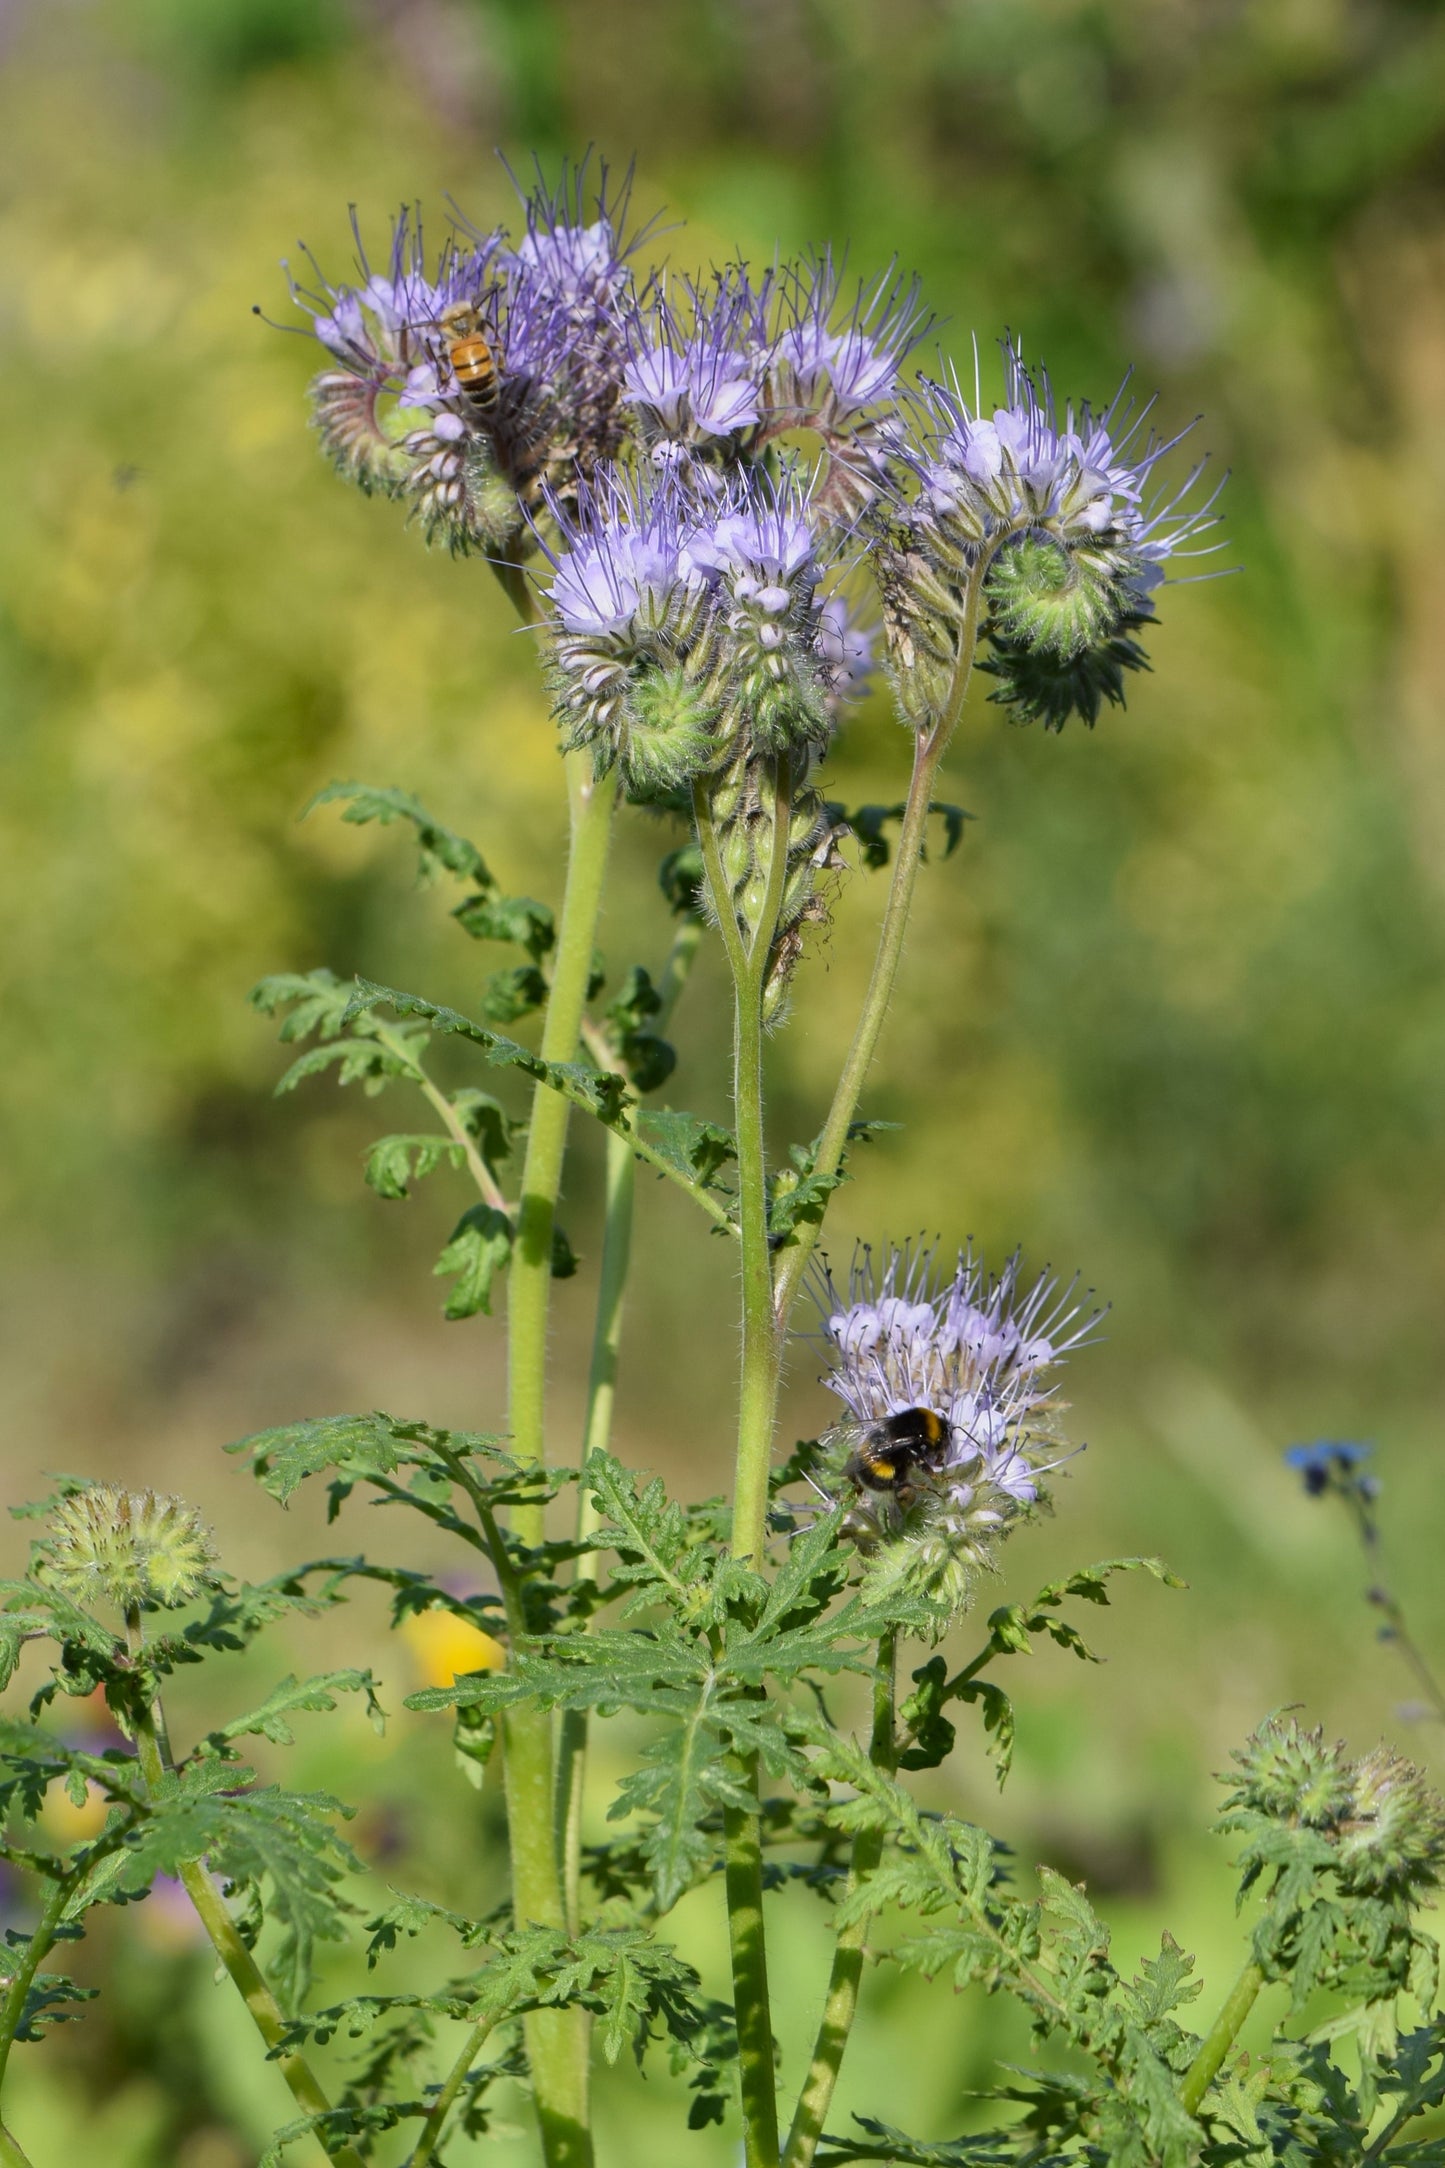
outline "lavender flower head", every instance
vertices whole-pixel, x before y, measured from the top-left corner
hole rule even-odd
[[[889,272],[870,289],[860,284],[850,303],[844,300],[842,268],[828,252],[792,270],[786,277],[782,327],[774,344],[770,404],[776,411],[790,410],[826,435],[841,435],[898,398],[904,364],[927,330],[916,280],[904,286]]]
[[[694,456],[725,455],[745,431],[761,420],[764,377],[771,343],[766,327],[768,282],[756,288],[746,268],[735,265],[717,273],[709,287],[684,278],[677,285],[680,301],[662,293],[647,313],[639,312],[631,332],[623,398],[632,409],[641,440],[658,467]]]
[[[985,418],[978,386],[970,409],[955,373],[948,386],[930,382],[925,387],[924,449],[918,466],[925,502],[942,528],[970,549],[997,536],[1000,530],[1042,529],[1065,545],[1108,542],[1126,551],[1148,583],[1156,582],[1166,561],[1212,523],[1212,500],[1190,508],[1186,503],[1203,470],[1199,465],[1173,494],[1150,493],[1154,468],[1187,432],[1166,440],[1140,436],[1152,402],[1136,413],[1127,397],[1127,380],[1102,414],[1068,402],[1060,421],[1048,373],[1032,374],[1011,342],[1004,341],[1005,401]]]
[[[526,232],[514,248],[502,229],[483,233],[456,214],[434,264],[428,259],[419,216],[405,209],[394,222],[387,267],[374,272],[357,228],[358,283],[333,285],[312,262],[315,286],[291,288],[332,363],[313,383],[313,402],[324,449],[362,487],[410,497],[428,536],[439,535],[454,549],[516,550],[530,535],[521,507],[537,501],[542,483],[564,496],[621,447],[620,398],[625,357],[619,319],[630,308],[627,257],[636,240],[622,237],[619,222],[626,198],[608,203],[605,172],[593,217],[586,217],[581,170],[550,194],[541,188],[524,201]]]
[[[574,510],[554,498],[549,508],[562,538],[558,548],[541,542],[553,573],[541,586],[551,632],[547,679],[566,745],[591,746],[600,769],[621,761],[626,783],[643,794],[679,786],[717,758],[711,730],[720,709],[711,635],[716,584],[707,532],[708,508],[688,496],[672,474],[610,467],[578,491]]]
[[[904,1545],[930,1588],[962,1601],[972,1569],[990,1564],[992,1544],[1019,1512],[1041,1497],[1041,1477],[1059,1462],[1055,1372],[1068,1353],[1094,1336],[1099,1316],[1047,1272],[1026,1287],[1017,1252],[995,1277],[971,1251],[960,1252],[951,1276],[939,1282],[931,1249],[891,1251],[880,1273],[865,1248],[841,1291],[826,1272],[816,1288],[830,1360],[821,1381],[843,1404],[846,1419],[824,1436],[833,1482],[841,1496],[849,1486],[845,1468],[860,1434],[908,1410],[922,1408],[942,1419],[947,1436],[939,1466],[912,1471],[904,1488],[879,1490],[856,1484],[847,1524],[870,1548]]]

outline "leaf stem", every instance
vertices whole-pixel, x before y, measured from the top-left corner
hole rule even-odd
[[[506,1198],[453,1103],[428,1075],[418,1060],[384,1024],[377,1024],[374,1031],[378,1041],[407,1066],[421,1091],[446,1128],[453,1141],[460,1149],[469,1172],[484,1201],[505,1214],[508,1210]]]
[[[822,1130],[814,1164],[816,1173],[824,1178],[836,1174],[842,1162],[849,1131],[895,987],[925,839],[936,774],[960,716],[970,682],[977,645],[983,583],[990,557],[975,566],[967,597],[956,662],[946,697],[934,720],[916,734],[913,770],[872,972],[855,1032]],[[779,1256],[774,1300],[779,1327],[784,1329],[823,1225],[821,1219],[798,1226],[795,1237]]]
[[[826,2120],[856,2012],[869,1923],[866,1914],[838,1931],[828,1986],[811,2062],[797,2105],[783,2159],[783,2168],[809,2168]],[[897,1745],[894,1713],[897,1634],[892,1631],[880,1638],[875,1672],[870,1760],[891,1775],[896,1767]],[[880,1826],[860,1830],[854,1838],[848,1894],[867,1884],[881,1860],[885,1832]]]
[[[478,2052],[497,2022],[495,2014],[478,2020],[469,2028],[461,2050],[455,2059],[422,2126],[417,2145],[407,2162],[407,2168],[429,2168],[447,2116],[470,2070]]]
[[[212,1878],[199,1859],[178,1863],[177,1875],[220,1960],[237,1989],[261,2037],[304,2116],[316,2119],[333,2113],[332,2104],[303,2054],[283,2047],[285,2018],[250,1949],[246,1946]],[[173,1779],[165,1719],[160,1697],[137,1696],[133,1714],[138,1757],[146,1789],[153,1798]],[[345,2141],[332,2146],[314,2129],[311,2134],[320,2156],[340,2168],[365,2168],[358,2153]],[[139,1606],[132,1606],[126,1613],[127,1638],[133,1662],[142,1655],[143,1633]]]
[[[1248,2016],[1265,1982],[1264,1972],[1251,1960],[1245,1964],[1209,2033],[1182,2081],[1179,2096],[1181,2104],[1190,2115],[1196,2115],[1229,2050]]]

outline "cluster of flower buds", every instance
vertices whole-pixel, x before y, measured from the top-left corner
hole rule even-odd
[[[1332,1847],[1340,1887],[1354,1894],[1397,1897],[1419,1895],[1438,1886],[1445,1871],[1445,1806],[1418,1768],[1383,1746],[1352,1760],[1342,1742],[1327,1746],[1321,1728],[1306,1729],[1290,1716],[1270,1717],[1233,1758],[1241,1769],[1226,1807],[1234,1818],[1243,1810],[1316,1832]]]
[[[1133,413],[1123,388],[1103,414],[1067,406],[1060,420],[1047,374],[1034,377],[1011,344],[1004,343],[1006,401],[985,418],[978,388],[970,407],[955,376],[948,384],[924,383],[915,437],[902,451],[918,486],[904,509],[877,518],[880,571],[891,661],[904,712],[924,726],[946,708],[969,624],[978,617],[989,652],[982,665],[1001,681],[993,697],[1021,719],[1058,729],[1072,713],[1092,725],[1102,701],[1122,702],[1124,672],[1145,666],[1144,652],[1130,635],[1153,616],[1152,596],[1166,563],[1213,523],[1212,502],[1187,505],[1202,466],[1170,497],[1150,498],[1153,470],[1179,440],[1140,436],[1149,408]]]
[[[1100,1315],[1047,1272],[1026,1286],[1017,1253],[993,1276],[969,1250],[959,1254],[951,1275],[940,1277],[932,1250],[891,1251],[880,1272],[866,1249],[856,1259],[844,1290],[824,1271],[815,1290],[830,1362],[820,1381],[843,1402],[846,1418],[823,1434],[819,1479],[829,1496],[848,1501],[847,1527],[857,1540],[950,1613],[967,1602],[976,1572],[991,1565],[996,1544],[1011,1522],[1042,1497],[1042,1478],[1063,1458],[1054,1372],[1067,1355],[1093,1335]]]
[[[36,1575],[88,1610],[101,1600],[124,1612],[151,1606],[174,1607],[188,1602],[211,1580],[216,1554],[211,1536],[197,1513],[178,1498],[150,1490],[132,1492],[113,1484],[92,1484],[73,1492],[55,1509],[37,1552]]]
[[[524,198],[522,239],[455,221],[435,263],[409,213],[396,221],[386,270],[373,272],[361,247],[356,283],[292,288],[328,358],[312,389],[323,446],[354,481],[408,500],[426,533],[515,571],[538,553],[550,687],[564,742],[619,770],[632,798],[683,807],[699,786],[712,798],[744,932],[781,765],[796,799],[787,842],[789,900],[772,945],[775,1010],[808,920],[825,914],[816,876],[837,854],[806,783],[848,703],[866,689],[871,640],[847,591],[872,579],[903,720],[929,730],[954,714],[976,641],[1012,715],[1054,728],[1121,698],[1164,566],[1212,522],[1210,507],[1187,504],[1199,468],[1172,497],[1154,494],[1154,469],[1172,446],[1148,434],[1122,392],[1104,412],[1056,406],[1050,382],[1004,344],[1005,400],[986,414],[977,382],[970,405],[956,379],[909,384],[904,373],[927,328],[916,285],[893,275],[853,287],[827,252],[757,274],[735,262],[699,278],[633,272],[643,233],[627,230],[629,185],[587,187],[586,164]]]
[[[605,171],[590,205],[582,169],[524,199],[525,232],[515,246],[502,228],[484,234],[457,218],[434,264],[429,261],[419,215],[404,211],[395,221],[385,270],[372,269],[357,231],[358,283],[332,285],[312,262],[313,285],[291,287],[329,361],[311,386],[316,424],[327,455],[363,489],[405,498],[414,506],[427,536],[444,539],[452,549],[513,557],[527,544],[526,512],[545,483],[564,498],[622,444],[623,318],[632,287],[627,257],[642,236],[626,234],[627,188],[611,192]]]

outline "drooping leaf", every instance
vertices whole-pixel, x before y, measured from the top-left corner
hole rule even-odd
[[[731,1133],[711,1122],[686,1113],[669,1110],[637,1110],[631,1123],[635,1134],[683,1176],[713,1187],[722,1168],[736,1158],[736,1143]]]
[[[463,1214],[434,1268],[435,1276],[455,1278],[443,1311],[448,1320],[461,1321],[480,1312],[490,1314],[492,1286],[497,1273],[505,1269],[511,1255],[514,1233],[509,1216],[491,1205],[476,1204]]]
[[[396,1201],[407,1199],[411,1182],[425,1178],[446,1160],[455,1167],[462,1162],[462,1147],[451,1137],[430,1133],[399,1133],[376,1140],[367,1150],[364,1168],[364,1179],[380,1198]]]
[[[531,898],[489,893],[465,899],[452,914],[471,938],[509,943],[520,947],[538,964],[555,946],[555,919],[550,908]]]
[[[493,879],[477,847],[431,815],[413,795],[394,788],[376,788],[349,781],[335,781],[316,793],[304,810],[303,817],[326,803],[344,803],[343,822],[360,826],[373,822],[384,826],[400,820],[410,823],[416,833],[423,873],[430,874],[442,870],[474,882],[485,891],[493,887]]]

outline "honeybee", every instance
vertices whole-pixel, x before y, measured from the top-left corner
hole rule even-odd
[[[951,1424],[929,1407],[914,1407],[897,1412],[870,1425],[855,1428],[853,1449],[844,1469],[845,1476],[861,1489],[892,1494],[906,1502],[913,1489],[912,1478],[917,1470],[936,1475],[944,1467],[951,1438]]]
[[[437,320],[438,328],[446,339],[449,365],[469,405],[479,414],[486,415],[495,411],[500,396],[500,377],[496,352],[485,333],[480,315],[473,303],[456,303],[445,309]]]

